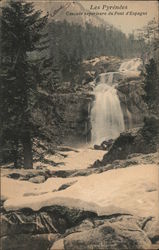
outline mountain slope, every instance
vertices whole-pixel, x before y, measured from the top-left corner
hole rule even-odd
[[[102,25],[110,27],[111,25],[98,16],[92,15],[86,15],[83,13],[90,13],[91,11],[84,8],[84,7],[81,3],[77,2],[47,2],[41,4],[40,8],[46,12],[49,12],[49,19],[52,20],[52,19],[56,21],[62,21],[66,20],[71,23],[77,23],[83,26],[85,26],[86,23],[89,23],[97,27]],[[39,6],[40,5],[36,6],[39,7]]]

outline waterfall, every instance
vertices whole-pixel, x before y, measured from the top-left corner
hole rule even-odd
[[[113,80],[114,74],[115,73],[112,72],[108,73],[104,73],[99,76],[99,80],[98,84],[95,88],[94,91],[95,99],[91,112],[92,134],[92,143],[100,144],[102,141],[117,138],[115,137],[119,136],[120,132],[124,131],[124,121],[123,114],[121,108],[120,103],[115,86]]]
[[[139,72],[139,68],[140,68],[142,64],[142,60],[139,58],[135,58],[130,60],[129,60],[122,63],[119,69],[119,72],[129,71],[132,72]]]

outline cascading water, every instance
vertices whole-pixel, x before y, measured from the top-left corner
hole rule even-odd
[[[100,144],[102,141],[117,138],[115,137],[119,136],[120,132],[124,131],[124,120],[122,111],[117,93],[117,90],[115,89],[115,85],[113,85],[113,80],[114,74],[115,73],[111,72],[109,73],[105,73],[100,75],[100,80],[98,84],[95,88],[94,91],[95,97],[95,101],[93,107],[91,111],[92,135],[92,140],[91,138],[92,143]]]
[[[119,98],[118,99],[117,91],[115,87],[114,82],[118,82],[119,79],[130,77],[137,77],[140,75],[140,71],[142,67],[142,62],[140,58],[132,58],[134,59],[124,61],[119,68],[118,72],[112,72],[100,74],[99,79],[98,85],[94,88],[95,101],[92,108],[91,112],[92,134],[92,140],[91,138],[92,143],[100,144],[102,141],[116,138],[125,128],[124,124],[124,120]],[[131,114],[127,109],[129,119],[131,120]]]
[[[133,72],[140,72],[140,68],[142,65],[142,60],[139,58],[135,58],[130,60],[129,60],[122,63],[119,69],[119,72],[130,72],[128,71]]]

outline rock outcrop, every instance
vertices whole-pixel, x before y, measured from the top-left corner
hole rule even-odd
[[[145,95],[144,88],[144,78],[143,73],[144,69],[142,63],[137,59],[139,62],[138,68],[134,71],[129,70],[125,71],[120,70],[120,66],[123,62],[127,62],[129,60],[122,60],[118,58],[114,57],[110,57],[102,56],[104,57],[95,58],[91,60],[84,61],[81,68],[79,80],[77,76],[79,82],[84,84],[84,86],[90,86],[90,82],[95,81],[98,85],[98,76],[103,73],[113,72],[113,81],[117,84],[116,88],[117,88],[121,106],[123,112],[125,124],[126,129],[134,128],[143,125],[144,116],[147,115],[148,111],[147,105],[145,103],[143,97]],[[91,86],[90,89],[91,91]]]
[[[121,82],[117,87],[118,91],[118,95],[120,100],[121,107],[123,112],[125,124],[126,129],[128,129],[141,126],[143,125],[144,116],[147,115],[148,111],[147,106],[143,99],[144,94],[144,85],[142,77],[137,80],[129,80]]]
[[[66,207],[53,206],[44,208],[37,212],[33,212],[32,210],[26,209],[14,212],[4,213],[2,215],[2,250],[16,250],[20,249],[27,250],[49,250],[47,249],[53,250],[58,249],[62,250],[105,249],[130,249],[134,250],[143,249],[150,249],[152,244],[151,241],[152,237],[144,232],[143,225],[147,232],[148,228],[145,222],[144,224],[145,218],[136,217],[131,215],[121,214],[111,214],[107,216],[100,217],[95,213],[87,211],[82,211],[75,209],[69,209]]]
[[[72,145],[80,143],[85,143],[90,140],[91,129],[90,116],[90,112],[92,100],[92,95],[83,91],[78,91],[71,93],[68,88],[66,93],[56,93],[52,95],[48,95],[42,92],[39,92],[41,102],[38,104],[39,106],[35,108],[35,112],[33,114],[33,120],[42,125],[42,128],[45,128],[47,134],[48,131],[48,138],[52,138],[52,142],[56,145],[63,144],[67,145],[71,144]]]
[[[100,161],[94,163],[94,166],[103,166],[116,160],[121,160],[126,159],[129,155],[137,153],[146,154],[153,153],[157,151],[159,146],[159,119],[154,116],[150,116],[152,117],[145,118],[145,123],[143,127],[144,128],[138,128],[126,131],[126,132],[121,133],[119,137],[115,140],[108,152],[104,155],[103,159],[100,163]]]

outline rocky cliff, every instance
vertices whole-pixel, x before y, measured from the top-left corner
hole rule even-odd
[[[147,106],[143,99],[144,93],[143,85],[144,87],[143,79],[144,78],[140,77],[139,78],[135,80],[129,79],[120,83],[117,88],[118,89],[118,93],[120,100],[122,110],[124,115],[125,125],[126,129],[137,127],[139,127],[143,125],[143,120],[145,116],[148,112]]]
[[[98,83],[98,75],[102,73],[114,72],[113,74],[114,78],[114,82],[116,83],[119,97],[121,106],[123,112],[125,124],[126,129],[143,126],[143,120],[145,116],[148,112],[147,106],[143,99],[144,94],[145,96],[144,87],[144,78],[143,73],[144,69],[141,61],[138,67],[138,72],[131,72],[127,71],[123,72],[120,69],[121,64],[125,62],[131,62],[131,60],[120,60],[119,58],[111,57],[99,57],[101,58],[96,58],[92,60],[86,61],[84,63],[84,67],[86,71],[85,76],[89,76],[89,80],[93,80],[96,78],[97,85]],[[82,80],[84,84],[87,83],[88,79],[85,77],[86,80]]]
[[[69,82],[64,82],[56,87],[54,94],[50,95],[40,92],[41,100],[40,106],[36,108],[35,116],[36,120],[41,119],[41,122],[51,130],[55,138],[62,144],[72,144],[72,145],[89,142],[91,138],[91,110],[94,98],[93,91],[95,84],[98,84],[98,76],[103,73],[114,72],[114,78],[116,83],[121,106],[123,112],[126,129],[142,126],[144,117],[147,113],[147,107],[143,100],[144,90],[143,91],[144,79],[142,75],[142,66],[140,70],[140,74],[136,75],[123,75],[123,73],[119,71],[120,66],[125,60],[121,60],[120,58],[103,56],[101,57],[84,61],[77,71],[73,73],[72,77]]]
[[[91,130],[90,116],[90,112],[92,100],[92,95],[83,91],[76,91],[72,92],[67,90],[67,92],[61,93],[63,92],[58,92],[52,95],[49,95],[43,92],[39,92],[41,101],[35,109],[35,111],[33,114],[33,118],[37,123],[41,124],[45,131],[49,135],[50,131],[50,139],[54,140],[54,143],[59,145],[60,144],[72,145],[76,144],[85,143],[90,140]]]

